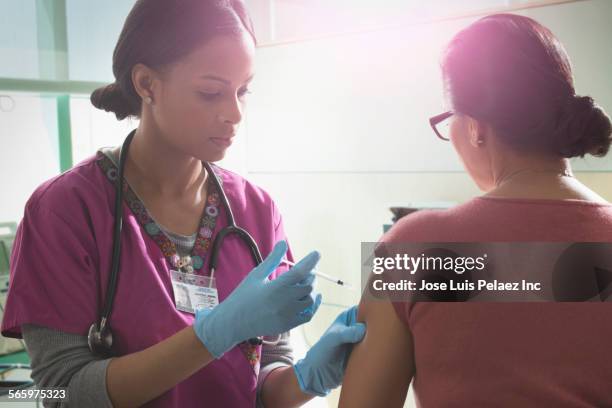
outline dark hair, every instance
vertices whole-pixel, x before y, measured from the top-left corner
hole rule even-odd
[[[588,154],[603,156],[608,152],[612,139],[612,127],[609,117],[590,97],[575,94],[570,62],[566,51],[550,30],[528,17],[509,14],[495,14],[480,19],[455,35],[447,47],[442,60],[442,68],[446,91],[454,111],[468,115],[489,124],[501,138],[514,147],[557,154],[568,158]]]
[[[91,95],[91,102],[96,108],[115,113],[116,117],[121,120],[129,116],[139,116],[142,102],[133,85],[131,76],[134,65],[141,63],[152,68],[159,68],[177,61],[191,52],[206,41],[217,35],[238,33],[244,29],[255,39],[251,21],[241,0],[137,0],[125,21],[113,54],[113,71],[116,81],[112,84],[95,90]]]

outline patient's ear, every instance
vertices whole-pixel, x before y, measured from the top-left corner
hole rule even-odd
[[[484,122],[468,116],[467,116],[468,139],[472,147],[477,148],[483,147],[487,141],[490,136],[491,130],[490,126]]]

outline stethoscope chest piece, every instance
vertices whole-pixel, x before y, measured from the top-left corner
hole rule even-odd
[[[106,357],[110,357],[112,354],[112,347],[113,339],[112,334],[108,327],[103,323],[101,324],[102,328],[100,331],[99,322],[95,322],[90,326],[88,334],[88,346],[95,354]]]

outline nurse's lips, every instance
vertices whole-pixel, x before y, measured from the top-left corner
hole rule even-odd
[[[229,147],[232,144],[233,140],[233,136],[229,136],[231,137],[218,137],[210,138],[211,141],[220,147],[225,148]]]

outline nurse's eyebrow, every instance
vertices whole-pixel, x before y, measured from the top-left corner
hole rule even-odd
[[[231,83],[232,82],[224,78],[214,75],[204,75],[200,77],[203,79],[209,79],[218,81],[223,83],[227,85],[230,85]],[[254,75],[250,75],[245,82],[245,83],[249,83],[253,78]]]
[[[221,77],[220,77],[213,75],[204,75],[200,77],[203,79],[209,79],[218,81],[228,85],[230,84],[230,81]]]

